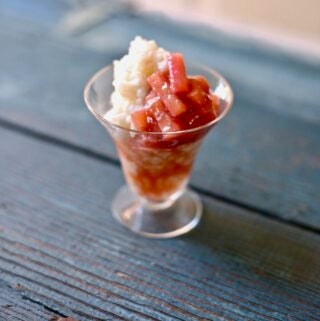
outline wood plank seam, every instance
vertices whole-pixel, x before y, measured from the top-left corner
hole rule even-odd
[[[20,305],[17,305],[17,302],[12,300],[9,300],[6,296],[5,300],[9,303],[5,306],[4,307],[13,307],[18,308],[21,310],[30,312],[30,308],[25,307]],[[32,309],[32,314],[38,317],[43,317],[39,310]],[[38,304],[40,303],[32,302],[37,306],[45,307],[42,305],[44,304]],[[23,297],[21,297],[22,300],[29,301],[24,295]],[[55,316],[63,316],[62,314],[54,313]],[[3,297],[0,297],[0,299],[3,299]],[[1,313],[3,311],[0,311],[0,315]],[[54,312],[48,311],[49,312],[53,313]],[[48,310],[44,308],[46,311]],[[17,311],[14,312],[17,313]],[[26,320],[28,319],[23,319]],[[2,307],[4,306],[0,306]],[[21,312],[20,314],[22,314]]]
[[[14,313],[17,314],[18,314],[24,317],[23,321],[28,320],[28,316],[24,313],[22,311],[27,311],[27,312],[31,311],[27,308],[19,306],[17,306],[17,302],[7,300],[10,302],[9,306],[11,305],[17,309],[15,309]],[[37,310],[32,310],[32,314],[35,316],[39,317],[43,317],[43,315],[39,313],[37,313]],[[22,300],[25,300],[24,296],[23,298],[22,296]],[[16,311],[18,310],[17,308],[22,312],[20,312]],[[35,303],[36,304],[39,306],[39,304]],[[41,304],[40,306],[42,306]]]
[[[50,317],[61,316],[57,313],[53,313],[52,311],[48,311],[45,307],[34,302],[30,304],[21,293],[19,285],[15,287],[12,286],[8,283],[0,279],[0,321],[2,315],[9,315],[19,320],[26,321],[34,320],[33,318],[35,317],[39,320],[44,320],[44,316],[49,321]],[[30,319],[30,313],[32,318]],[[20,319],[21,316],[24,319]]]
[[[43,298],[47,303],[48,301],[60,306],[60,307],[64,307],[71,311],[74,314],[76,314],[84,317],[90,320],[91,321],[110,321],[114,320],[112,317],[112,319],[104,317],[103,319],[98,317],[95,317],[86,313],[81,311],[74,308],[71,308],[65,304],[65,302],[58,301],[57,299],[50,298],[43,294],[40,294],[31,290],[32,289],[25,289],[31,294],[32,294],[38,298],[36,299]],[[115,320],[127,321],[127,320],[115,315],[118,318]],[[40,304],[42,305],[41,301]]]
[[[38,305],[39,306],[43,307],[44,309],[50,312],[62,317],[66,317],[68,316],[58,310],[54,308],[50,307],[47,305],[37,300],[31,298],[24,294],[22,297],[22,299],[33,303]]]
[[[120,318],[120,316],[115,314],[110,311],[104,310],[103,309],[96,306],[92,306],[84,301],[80,299],[69,296],[71,295],[66,295],[60,290],[55,289],[56,294],[57,293],[64,294],[64,298],[72,299],[76,302],[78,302],[81,304],[90,308],[92,308],[101,312],[106,316],[111,316],[113,315],[115,317]],[[16,279],[20,279],[24,281],[29,282],[32,284],[35,284],[41,287],[46,287],[50,290],[52,291],[54,290],[50,287],[52,286],[47,286],[41,282],[34,280],[30,279],[30,278],[20,274],[15,273],[11,271],[7,271],[1,268],[0,269],[1,273],[4,273],[11,276]],[[37,298],[42,296],[47,299],[48,299],[53,302],[55,302],[61,306],[67,306],[60,302],[55,299],[46,297],[46,296],[41,294],[37,292],[35,292],[30,289],[26,288],[25,290],[26,290],[31,293],[32,291],[37,297]],[[24,295],[24,298],[29,300],[29,301],[34,303],[39,302],[37,303],[42,306],[45,305],[41,302]],[[96,318],[93,320],[99,320],[103,321],[107,319]],[[75,310],[72,311],[78,314],[82,312],[81,311]],[[91,317],[91,314],[87,316]],[[57,309],[52,309],[55,310]]]
[[[44,133],[10,121],[2,118],[0,118],[0,127],[12,131],[19,133],[64,149],[70,150],[79,154],[95,159],[99,161],[108,163],[120,167],[120,161],[104,154],[78,145]],[[303,229],[313,233],[320,234],[320,231],[316,228],[303,223],[285,219],[271,212],[261,208],[242,202],[230,198],[201,188],[190,183],[191,188],[200,194],[219,201],[236,206],[236,207],[247,210],[253,214],[266,216],[273,220]]]

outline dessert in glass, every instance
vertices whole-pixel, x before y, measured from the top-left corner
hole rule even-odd
[[[127,184],[118,191],[112,203],[112,213],[117,220],[131,230],[145,236],[157,238],[166,238],[181,235],[193,229],[199,222],[202,212],[202,203],[197,194],[191,191],[187,187],[193,163],[204,137],[230,110],[233,99],[232,89],[221,75],[207,67],[185,63],[182,53],[171,53],[157,46],[155,42],[136,37],[130,45],[128,54],[96,73],[88,82],[84,91],[84,99],[90,111],[109,132],[117,149]]]

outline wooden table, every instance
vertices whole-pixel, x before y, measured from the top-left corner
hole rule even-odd
[[[320,321],[320,61],[299,57],[247,40],[234,38],[203,26],[184,25],[156,16],[143,16],[122,8],[93,23],[81,23],[72,29],[65,21],[74,17],[70,1],[4,0],[0,2],[0,150],[0,320],[39,321],[61,316],[71,316],[79,320],[302,320]],[[114,193],[123,183],[123,176],[110,138],[86,109],[82,100],[82,88],[91,74],[125,52],[129,41],[136,34],[155,39],[169,49],[184,52],[188,58],[205,63],[224,74],[234,89],[236,98],[233,111],[206,139],[196,163],[191,181],[192,188],[201,194],[205,207],[204,217],[199,227],[188,235],[171,240],[151,240],[134,235],[115,222],[110,213],[110,202]]]

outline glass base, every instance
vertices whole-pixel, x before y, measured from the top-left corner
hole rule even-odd
[[[141,235],[152,238],[172,238],[186,233],[196,227],[199,222],[202,215],[202,204],[200,199],[197,194],[188,190],[183,193],[173,204],[165,208],[156,208],[143,203],[143,201],[134,194],[127,186],[123,186],[116,194],[113,200],[112,207],[113,216],[122,224],[132,231]]]

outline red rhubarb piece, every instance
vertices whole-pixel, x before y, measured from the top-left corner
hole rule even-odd
[[[172,53],[168,56],[169,78],[170,84],[170,88],[173,93],[180,93],[187,92],[188,90],[188,80],[187,78],[185,65],[183,55],[180,53]]]
[[[160,73],[162,72],[157,71],[148,78],[148,81],[152,89],[155,91],[167,108],[170,114],[174,117],[178,116],[182,114],[187,110],[187,106],[173,93],[172,93],[170,89],[168,80]]]

